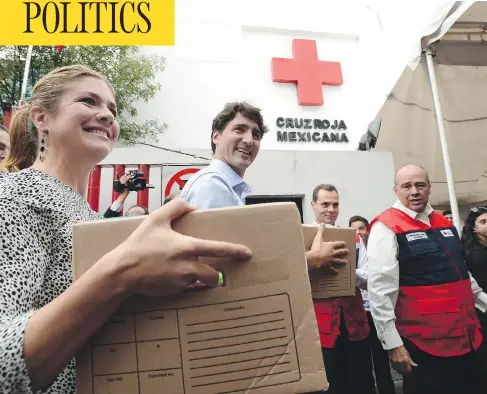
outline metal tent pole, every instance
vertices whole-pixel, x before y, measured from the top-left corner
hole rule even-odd
[[[30,68],[30,64],[32,55],[33,46],[29,46],[26,58],[24,72],[23,76],[23,80],[21,94],[20,98],[19,107],[22,106],[25,99],[27,87],[28,77]]]
[[[450,158],[448,148],[444,124],[444,120],[441,108],[437,83],[433,59],[433,54],[430,47],[427,47],[425,53],[426,60],[428,69],[431,87],[439,134],[445,171],[452,214],[454,224],[460,235],[461,233],[461,226],[458,205],[455,190]]]

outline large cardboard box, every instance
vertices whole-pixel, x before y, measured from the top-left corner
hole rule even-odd
[[[218,288],[191,290],[172,298],[156,299],[137,297],[129,299],[77,355],[77,394],[141,394],[164,393],[210,394],[237,393],[269,394],[304,393],[328,388],[304,257],[305,252],[298,210],[292,202],[193,212],[174,223],[174,229],[181,233],[201,238],[243,243],[253,250],[253,259],[245,264],[226,260],[212,261],[224,274],[226,286]],[[101,257],[124,241],[146,217],[136,217],[89,222],[76,225],[73,230],[73,265],[75,281]]]
[[[339,274],[333,274],[323,270],[310,271],[310,280],[313,299],[319,299],[350,296],[355,295],[355,290],[356,278],[355,274],[356,266],[356,230],[352,228],[345,228],[335,227],[333,228],[325,228],[323,232],[323,240],[328,242],[331,241],[345,241],[347,246],[350,251],[347,264],[340,266]],[[303,236],[306,251],[309,251],[316,234],[318,227],[311,225],[302,225]]]

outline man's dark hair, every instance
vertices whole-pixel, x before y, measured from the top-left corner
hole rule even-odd
[[[318,194],[320,190],[324,190],[330,192],[335,192],[338,194],[339,194],[337,189],[334,185],[328,184],[318,184],[313,191],[312,198],[314,202],[316,202],[318,197]]]
[[[369,223],[368,220],[361,216],[357,215],[353,216],[349,219],[349,226],[350,228],[352,223],[360,221],[364,223],[364,224],[367,228],[369,227]]]
[[[9,133],[9,131],[7,127],[1,124],[0,125],[0,130],[4,131],[8,133]]]
[[[465,224],[463,228],[461,240],[465,254],[470,257],[474,248],[480,243],[478,236],[475,232],[475,223],[477,218],[481,215],[487,212],[487,206],[483,206],[479,207],[475,207],[471,209],[467,217]]]
[[[131,207],[127,209],[126,213],[128,213],[131,209],[136,208],[141,208],[144,212],[143,216],[144,215],[149,215],[149,211],[147,207],[140,205],[135,205],[131,206]]]
[[[246,118],[256,123],[260,131],[260,137],[262,138],[265,133],[267,133],[268,129],[264,124],[262,114],[260,109],[246,102],[232,102],[226,104],[224,108],[214,119],[212,123],[211,140],[211,148],[213,153],[215,153],[216,147],[213,141],[213,136],[215,131],[221,134],[229,122],[230,122],[235,118],[237,114],[240,114]]]
[[[444,216],[449,215],[453,214],[452,213],[451,209],[448,209],[444,211],[443,214]]]

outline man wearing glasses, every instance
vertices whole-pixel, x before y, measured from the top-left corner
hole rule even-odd
[[[398,171],[395,178],[394,190],[398,199],[394,206],[381,214],[371,223],[368,245],[368,289],[371,312],[383,347],[388,351],[393,368],[404,376],[404,394],[427,394],[486,393],[485,373],[479,350],[482,341],[482,337],[475,307],[484,313],[487,309],[487,296],[471,276],[468,271],[457,230],[443,215],[434,211],[428,203],[431,187],[427,172],[421,167],[409,164]]]

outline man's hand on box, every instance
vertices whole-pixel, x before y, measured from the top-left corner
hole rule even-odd
[[[323,236],[324,226],[320,226],[314,239],[310,250],[306,254],[308,267],[312,269],[324,269],[329,272],[335,274],[339,272],[339,268],[348,262],[347,257],[350,252],[346,247],[346,243],[342,241],[324,242],[322,238]]]

